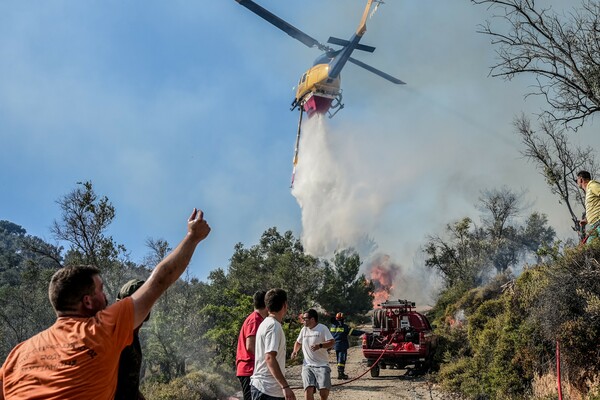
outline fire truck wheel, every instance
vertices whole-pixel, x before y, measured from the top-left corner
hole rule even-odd
[[[380,372],[380,368],[378,364],[375,364],[370,371],[371,375],[371,377],[375,377],[373,378],[379,377]]]
[[[416,365],[416,369],[419,374],[423,375],[427,373],[431,368],[431,360],[427,360],[427,361],[423,363],[419,363]]]

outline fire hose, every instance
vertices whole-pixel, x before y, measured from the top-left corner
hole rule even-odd
[[[361,374],[360,375],[356,377],[337,384],[333,384],[332,387],[336,387],[345,385],[355,381],[361,378],[367,373],[377,366],[379,362],[388,349],[387,350],[387,346],[389,342],[393,338],[389,338],[384,344],[383,352],[381,354],[374,363]],[[304,389],[303,386],[299,386],[301,387],[291,387],[292,390]]]

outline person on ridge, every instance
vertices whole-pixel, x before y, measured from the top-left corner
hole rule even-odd
[[[580,220],[580,224],[585,230],[585,237],[583,241],[584,243],[588,240],[599,237],[600,233],[600,182],[591,179],[591,174],[587,171],[583,170],[578,172],[576,180],[577,185],[585,192],[585,219]]]

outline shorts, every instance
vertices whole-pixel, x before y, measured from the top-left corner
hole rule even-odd
[[[255,387],[251,385],[250,386],[252,400],[285,400],[285,397],[276,397],[265,394],[260,391]]]
[[[310,386],[314,387],[319,390],[324,389],[331,389],[331,370],[329,366],[318,367],[312,366],[302,366],[302,377],[304,390],[305,389]]]

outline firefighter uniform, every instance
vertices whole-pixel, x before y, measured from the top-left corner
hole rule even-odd
[[[334,348],[336,352],[338,379],[348,379],[348,377],[345,373],[345,366],[347,358],[347,353],[349,346],[348,335],[357,336],[364,334],[364,332],[350,327],[344,323],[344,317],[343,313],[337,313],[335,321],[330,328],[332,335],[335,340]]]

